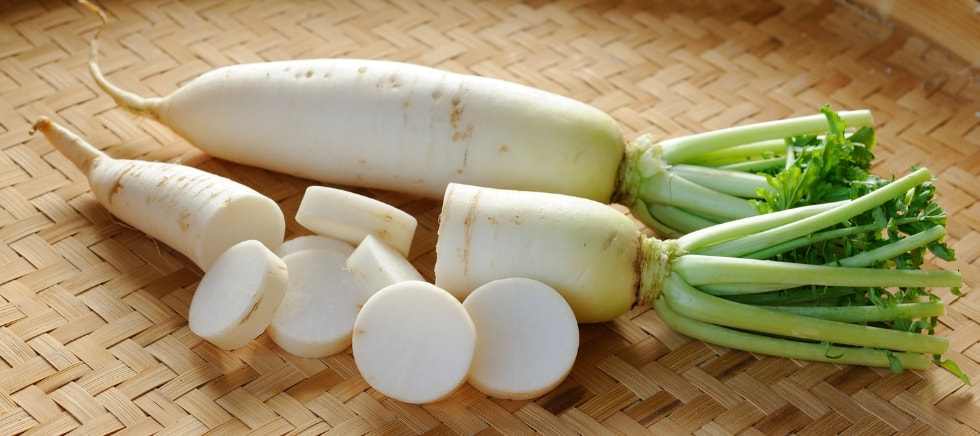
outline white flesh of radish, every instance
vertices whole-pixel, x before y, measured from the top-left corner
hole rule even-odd
[[[286,290],[288,281],[288,271],[283,261],[260,242],[252,240],[239,243],[226,250],[202,278],[192,298],[188,316],[189,328],[193,333],[223,349],[230,350],[242,347],[260,335],[267,327]]]
[[[350,274],[363,291],[369,294],[373,294],[379,290],[392,284],[404,281],[424,281],[424,278],[409,260],[374,235],[367,235],[347,259],[347,267]]]
[[[435,284],[451,292],[461,300],[478,287],[493,280],[514,277],[526,277],[541,281],[557,289],[571,306],[580,323],[609,321],[628,311],[634,303],[640,278],[638,268],[641,257],[641,234],[631,219],[608,205],[581,198],[557,194],[484,188],[467,185],[451,184],[447,189],[441,214],[436,247]]]
[[[316,358],[324,357],[340,352],[350,346],[355,319],[361,307],[368,297],[353,280],[345,266],[346,256],[326,249],[307,249],[290,254],[283,258],[290,273],[288,288],[268,328],[271,339],[284,350],[299,357]]]
[[[283,257],[293,253],[307,249],[326,249],[343,255],[348,256],[353,252],[355,247],[349,243],[335,238],[315,234],[313,235],[302,235],[291,238],[283,242],[275,251],[278,256]]]
[[[476,326],[477,343],[468,382],[480,391],[498,398],[516,400],[530,399],[542,395],[559,385],[571,370],[578,352],[579,340],[579,328],[572,310],[558,292],[542,282],[524,278],[509,278],[490,282],[474,290],[462,303]]]
[[[415,217],[395,207],[381,201],[349,191],[322,186],[309,186],[305,192],[295,216],[296,221],[305,228],[318,234],[339,239],[356,246],[369,234],[374,235],[394,248],[404,256],[408,255],[417,225]]]
[[[35,125],[57,149],[71,160],[88,178],[94,196],[112,215],[183,254],[205,271],[226,250],[240,241],[257,240],[273,249],[282,244],[285,231],[285,220],[281,210],[275,201],[240,183],[191,167],[177,164],[112,158],[62,127],[42,117]]]
[[[455,73],[407,63],[353,59],[316,59],[233,65],[206,72],[166,97],[144,98],[115,86],[103,76],[97,64],[98,34],[91,44],[89,68],[95,81],[125,109],[158,120],[206,152],[219,158],[330,183],[376,188],[440,198],[449,182],[563,193],[609,202],[613,193],[625,147],[621,132],[613,117],[585,103],[531,87],[497,79]],[[101,16],[104,27],[108,18],[88,3]]]
[[[357,367],[367,383],[382,394],[404,402],[419,404],[437,401],[449,395],[464,383],[473,359],[476,338],[474,325],[461,303],[445,291],[427,282],[409,281],[394,284],[379,291],[368,299],[357,318],[353,338],[353,354]]]

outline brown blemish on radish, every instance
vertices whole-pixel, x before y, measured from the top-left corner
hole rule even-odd
[[[602,246],[602,250],[607,250],[613,243],[617,237],[617,234],[618,233],[614,232],[609,235],[609,237],[603,242]]]
[[[178,221],[180,227],[183,232],[187,232],[190,227],[190,223],[187,221],[192,217],[192,213],[188,211],[185,211],[180,214],[179,219],[179,223]]]
[[[470,202],[466,217],[463,222],[464,228],[464,242],[461,257],[463,268],[463,277],[468,277],[470,248],[472,241],[475,221],[479,211],[479,203],[480,193],[478,190]]]
[[[249,311],[242,320],[239,324],[244,324],[257,312],[258,308],[261,303],[264,297],[260,297],[252,306]]]
[[[112,186],[109,191],[107,198],[107,203],[111,204],[115,195],[122,189],[124,188],[123,179],[133,168],[132,166],[129,166],[113,181]]]

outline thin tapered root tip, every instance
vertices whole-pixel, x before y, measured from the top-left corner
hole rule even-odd
[[[34,123],[29,133],[30,135],[34,135],[37,131],[41,130],[42,131],[50,127],[52,121],[48,117],[44,116],[40,116]]]
[[[91,167],[96,160],[101,158],[108,157],[102,151],[95,148],[80,137],[67,129],[52,121],[44,116],[40,116],[33,126],[31,133],[38,131],[42,133],[51,145],[65,156],[84,173],[87,175]]]
[[[96,13],[100,18],[102,23],[100,27],[97,31],[96,37],[101,33],[108,23],[108,19],[105,13],[99,7],[92,3],[86,0],[79,0],[80,5],[81,4],[94,13]]]
[[[100,17],[101,23],[91,42],[89,55],[88,66],[93,79],[97,84],[101,88],[113,98],[119,106],[138,115],[154,118],[158,118],[154,108],[158,99],[145,98],[120,88],[111,83],[102,73],[98,65],[98,39],[108,23],[107,15],[96,5],[86,0],[79,0],[79,3]]]

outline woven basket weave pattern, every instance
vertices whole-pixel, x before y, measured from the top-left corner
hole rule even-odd
[[[665,326],[651,309],[640,307],[609,323],[581,326],[580,356],[569,378],[555,390],[531,402],[491,399],[466,384],[444,402],[414,406],[391,400],[370,388],[358,373],[349,351],[324,359],[299,359],[278,348],[264,335],[239,351],[221,351],[190,333],[185,318],[201,273],[187,259],[109,215],[94,199],[82,174],[29,127],[38,116],[48,116],[114,156],[184,163],[241,181],[276,200],[286,213],[288,236],[308,233],[292,219],[309,180],[212,159],[162,125],[123,111],[93,83],[86,67],[89,41],[100,24],[95,16],[70,0],[0,1],[0,421],[0,434],[396,434],[824,434],[980,434],[979,392],[942,369],[892,375],[884,369],[817,364],[739,352],[688,339]],[[815,113],[818,107],[873,110],[879,140],[875,173],[903,175],[914,165],[932,169],[948,222],[949,240],[960,260],[931,266],[963,272],[965,297],[940,294],[948,306],[937,333],[952,338],[949,355],[975,380],[980,380],[980,295],[969,292],[980,280],[980,60],[964,60],[935,42],[841,0],[652,2],[508,0],[422,2],[417,0],[229,2],[214,0],[106,1],[98,2],[111,19],[100,41],[102,70],[119,86],[145,96],[165,95],[207,70],[234,63],[321,57],[348,57],[404,61],[520,82],[591,103],[618,119],[627,138],[649,132],[659,139],[751,122]],[[388,192],[349,188],[401,208],[419,218],[419,229],[409,258],[431,280],[439,202]]]

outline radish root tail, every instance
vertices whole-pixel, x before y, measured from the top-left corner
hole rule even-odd
[[[120,88],[109,81],[102,73],[98,63],[98,39],[108,23],[108,17],[98,6],[86,0],[79,0],[79,3],[100,17],[101,25],[94,35],[90,45],[90,49],[88,66],[91,74],[98,86],[111,96],[119,106],[137,115],[158,119],[156,107],[160,99],[146,98]]]

